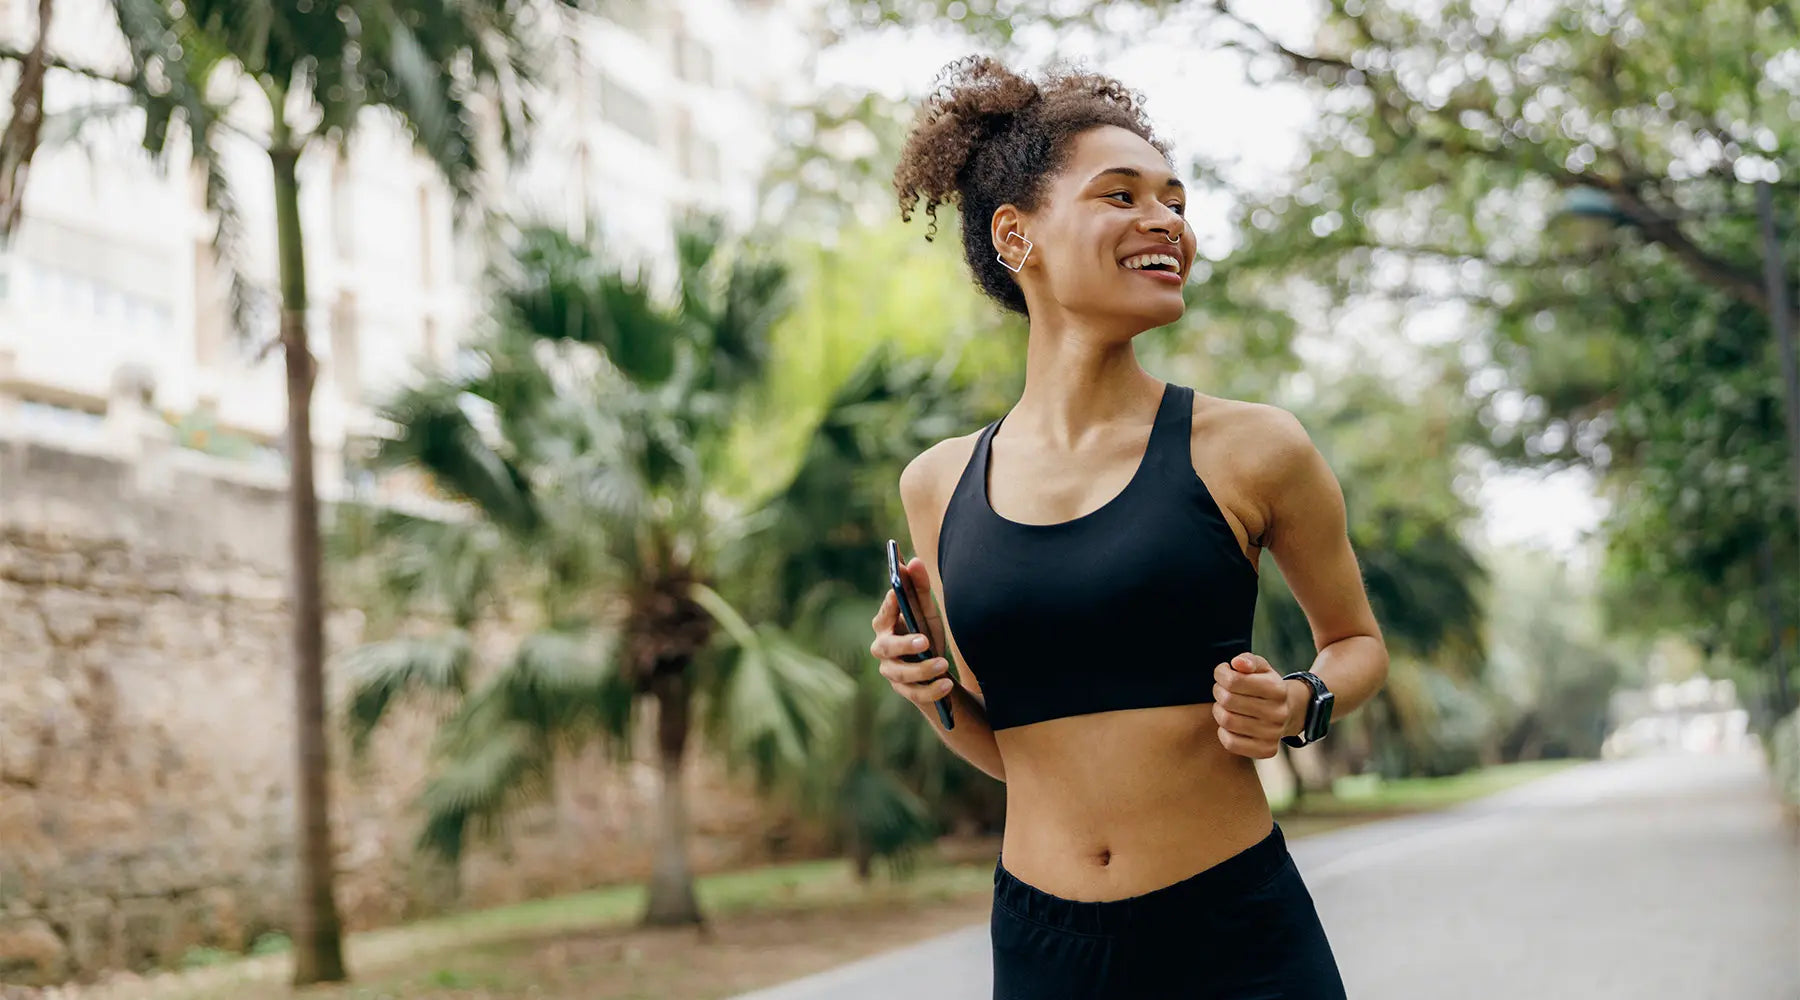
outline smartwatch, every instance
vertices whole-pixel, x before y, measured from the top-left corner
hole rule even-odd
[[[1334,696],[1318,676],[1308,671],[1298,671],[1283,676],[1284,681],[1298,679],[1308,684],[1312,692],[1308,702],[1301,734],[1294,736],[1284,736],[1281,742],[1290,747],[1297,748],[1306,746],[1323,738],[1328,732]]]

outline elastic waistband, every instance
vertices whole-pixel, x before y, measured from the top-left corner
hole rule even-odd
[[[1021,916],[1067,930],[1082,933],[1109,934],[1135,926],[1191,916],[1195,910],[1216,906],[1265,883],[1288,861],[1289,853],[1278,823],[1265,838],[1254,845],[1182,881],[1133,897],[1103,901],[1076,901],[1056,896],[1027,884],[1005,869],[1002,858],[996,858],[994,902]]]

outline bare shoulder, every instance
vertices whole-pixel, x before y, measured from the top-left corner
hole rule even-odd
[[[901,497],[909,517],[936,525],[973,451],[979,435],[977,431],[968,434],[943,440],[931,446],[911,460],[902,471],[899,481]]]
[[[1236,457],[1243,472],[1268,474],[1292,470],[1295,464],[1306,462],[1316,451],[1310,436],[1299,419],[1288,410],[1275,405],[1196,394],[1193,434],[1195,438],[1216,442]]]
[[[1285,499],[1295,499],[1317,488],[1331,489],[1332,475],[1301,421],[1292,412],[1275,405],[1196,394],[1193,424],[1193,451],[1202,468],[1214,471],[1218,478],[1216,497],[1236,509],[1251,538],[1261,538]]]

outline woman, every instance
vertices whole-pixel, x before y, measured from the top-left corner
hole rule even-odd
[[[1205,396],[1147,375],[1133,357],[1134,336],[1178,320],[1196,245],[1183,220],[1183,188],[1130,91],[1109,78],[1065,73],[1035,83],[975,56],[948,66],[909,136],[895,180],[905,220],[921,198],[932,220],[940,203],[959,206],[965,255],[980,288],[1029,322],[1025,389],[1014,408],[980,432],[939,442],[908,464],[899,483],[916,555],[905,568],[924,605],[930,638],[898,635],[891,593],[874,619],[871,649],[895,690],[915,703],[952,750],[1008,786],[991,926],[996,1000],[1216,998],[1310,1000],[1345,996],[1332,952],[1263,793],[1252,759],[1273,757],[1280,738],[1296,745],[1369,699],[1384,681],[1388,657],[1361,584],[1338,484],[1296,419],[1275,407]],[[1311,622],[1319,655],[1312,664],[1273,666],[1249,650],[1259,557],[1267,548]],[[936,722],[935,701],[952,698],[953,729]],[[957,657],[959,684],[948,678],[947,647]],[[923,650],[934,657],[915,664],[899,658]]]

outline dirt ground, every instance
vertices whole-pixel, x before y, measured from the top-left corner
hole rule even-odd
[[[576,934],[455,954],[387,976],[371,968],[355,988],[306,991],[309,1000],[371,1000],[378,996],[422,1000],[715,1000],[800,977],[988,918],[989,898],[985,893],[970,898],[916,905],[850,906],[800,912],[733,915],[713,920],[704,931],[624,931]]]

